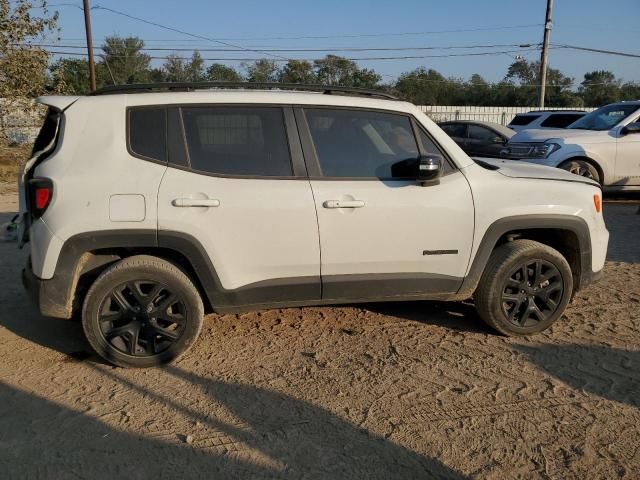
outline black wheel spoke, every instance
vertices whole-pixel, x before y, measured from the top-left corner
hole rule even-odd
[[[187,320],[185,303],[179,295],[171,291],[165,286],[155,281],[143,280],[133,280],[116,287],[106,296],[99,310],[99,325],[104,338],[112,347],[125,354],[133,356],[147,356],[159,354],[169,348],[172,344],[180,339],[186,327]]]
[[[111,295],[112,298],[121,309],[125,311],[133,311],[133,307],[123,294],[122,290],[114,290]]]
[[[176,331],[164,328],[154,325],[153,325],[149,327],[150,329],[153,333],[166,339],[172,340],[176,340],[180,337]]]
[[[504,282],[501,297],[503,311],[508,321],[519,327],[531,327],[548,319],[557,310],[563,296],[563,283],[561,273],[555,265],[548,261],[540,259],[525,261],[515,268],[510,275]]]
[[[139,340],[140,329],[140,325],[137,325],[132,328],[131,333],[129,340],[129,352],[131,355],[135,355],[137,353],[137,349]]]
[[[122,326],[110,329],[104,336],[109,340],[117,337],[130,336],[132,335],[132,327],[130,322]]]

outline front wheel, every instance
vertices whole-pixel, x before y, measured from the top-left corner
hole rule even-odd
[[[487,324],[505,335],[520,336],[541,332],[547,328],[561,316],[570,300],[573,288],[573,278],[569,264],[559,252],[549,246],[530,240],[516,240],[502,245],[493,252],[481,279],[474,297],[477,310],[480,316]]]
[[[124,259],[109,267],[95,280],[84,301],[82,316],[82,323],[87,340],[96,352],[111,364],[124,367],[147,367],[170,362],[186,352],[196,340],[202,327],[203,305],[199,293],[189,278],[173,264],[156,257],[140,255]]]
[[[591,179],[599,183],[601,183],[600,175],[597,169],[590,163],[584,160],[570,160],[560,165],[559,167],[571,173]]]

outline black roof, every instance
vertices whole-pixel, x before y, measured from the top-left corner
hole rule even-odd
[[[312,84],[279,83],[257,82],[166,82],[164,83],[132,84],[105,86],[89,94],[91,95],[125,94],[140,93],[147,93],[167,91],[191,91],[209,89],[269,89],[322,92],[324,94],[337,94],[373,97],[394,100],[398,100],[396,97],[383,91],[352,87],[332,86]]]

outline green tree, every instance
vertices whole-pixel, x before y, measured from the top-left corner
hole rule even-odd
[[[241,75],[233,68],[219,63],[214,63],[207,68],[206,75],[207,80],[211,81],[230,82],[240,82],[242,79]]]
[[[317,78],[319,83],[327,85],[353,86],[357,87],[372,88],[377,86],[381,78],[375,71],[367,69],[360,69],[355,62],[346,58],[328,54],[325,58],[314,61],[314,66]]]
[[[279,81],[285,83],[297,83],[312,84],[318,81],[313,69],[313,65],[309,62],[305,60],[289,60],[280,72]]]
[[[89,68],[88,61],[84,59],[66,58],[61,58],[51,65],[50,69],[52,76],[52,83],[54,87],[67,94],[83,95],[89,92]]]
[[[162,65],[163,81],[168,82],[181,82],[185,81],[186,76],[185,67],[185,63],[183,59],[177,55],[173,54],[170,54]]]
[[[476,73],[471,78],[467,84],[463,86],[464,90],[462,93],[463,102],[467,105],[475,105],[482,106],[490,104],[492,100],[492,88],[482,77],[482,76]]]
[[[640,82],[625,82],[620,88],[620,100],[636,100],[640,99]]]
[[[58,13],[50,14],[47,8],[47,2],[43,0],[36,2],[25,0],[0,0],[0,98],[4,99],[0,105],[0,116],[6,115],[8,111],[15,107],[16,102],[39,95],[45,92],[48,83],[47,70],[49,55],[44,49],[29,44],[35,40],[43,39],[56,30]],[[6,141],[6,132],[0,131],[0,140]],[[33,15],[31,9],[38,6],[39,16]]]
[[[508,82],[514,82],[518,87],[512,93],[514,101],[519,105],[536,105],[539,99],[540,81],[540,61],[529,62],[524,60],[514,62],[510,65],[504,80]],[[582,106],[582,101],[571,89],[574,79],[563,74],[559,69],[547,68],[545,100],[545,105],[559,107]]]
[[[205,80],[206,76],[205,77],[204,61],[198,50],[194,51],[190,60],[185,66],[185,73],[186,81],[193,82],[200,82]]]
[[[261,59],[249,64],[243,64],[247,72],[247,81],[252,82],[278,82],[280,70],[276,62],[265,59]]]
[[[433,69],[427,69],[421,67],[410,72],[406,72],[400,75],[394,87],[396,92],[403,98],[414,103],[424,105],[455,105],[457,101],[461,98],[462,85],[457,79],[447,79],[441,74]]]
[[[142,48],[144,48],[144,42],[137,37],[130,37],[124,38],[117,36],[106,37],[102,49],[104,53],[101,57],[114,84],[122,84],[141,83],[149,81],[150,77],[150,57],[142,52]]]
[[[599,70],[586,73],[579,89],[579,92],[587,106],[596,107],[619,100],[621,97],[621,81],[617,79],[611,71]]]

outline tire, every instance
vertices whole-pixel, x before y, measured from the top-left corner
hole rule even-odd
[[[596,167],[590,163],[584,160],[570,160],[560,165],[560,168],[580,176],[584,177],[589,178],[601,184],[602,182],[600,175]]]
[[[85,297],[82,312],[82,324],[87,340],[98,355],[116,366],[143,368],[171,362],[185,353],[194,343],[201,331],[204,313],[202,300],[192,281],[173,264],[156,257],[141,255],[127,258],[110,266],[96,279]]]
[[[523,239],[504,243],[493,252],[486,267],[474,296],[476,307],[480,317],[491,327],[504,335],[513,336],[524,336],[540,332],[548,328],[562,315],[572,296],[573,278],[569,264],[559,252],[549,246],[530,240]]]

